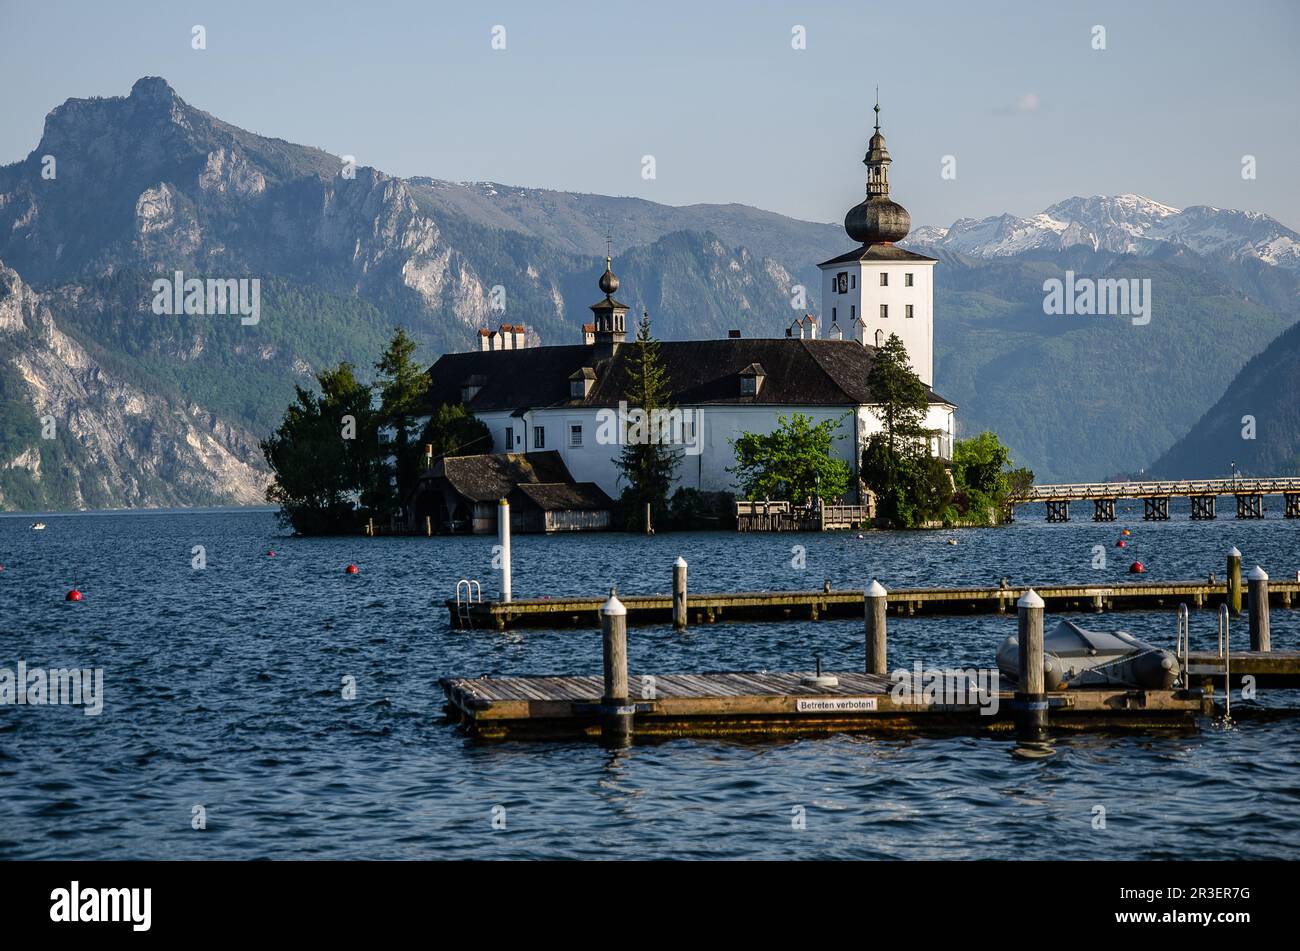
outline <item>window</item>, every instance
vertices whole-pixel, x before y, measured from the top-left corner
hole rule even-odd
[[[913,305],[909,304],[905,306],[905,318],[913,318],[914,314],[913,309]]]
[[[505,432],[505,451],[510,452],[514,451],[514,442],[513,427],[506,427]]]
[[[836,321],[836,316],[837,308],[833,307],[832,310],[832,322]]]
[[[856,305],[851,305],[850,311],[851,309],[850,319],[852,320],[856,318]]]
[[[888,286],[888,272],[880,272],[880,286]]]
[[[756,377],[751,375],[741,376],[741,395],[752,396],[756,395]]]
[[[850,287],[855,289],[856,285],[856,275],[850,275]]]
[[[880,348],[884,346],[885,339],[883,330],[877,330],[875,335],[876,347]]]
[[[910,273],[905,273],[905,286],[909,287],[913,286],[914,281],[913,278],[913,274],[909,272]]]
[[[541,449],[545,448],[545,428],[540,426],[534,426],[534,449]]]
[[[583,429],[581,424],[570,424],[570,448],[580,448],[583,443]]]
[[[880,316],[883,320],[888,318],[888,304],[880,304]]]

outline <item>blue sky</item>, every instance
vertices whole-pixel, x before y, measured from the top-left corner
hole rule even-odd
[[[837,221],[860,198],[874,84],[880,84],[883,124],[893,157],[892,190],[920,225],[1000,213],[1030,214],[1071,195],[1136,192],[1173,205],[1207,204],[1263,211],[1300,230],[1300,106],[1300,5],[1291,0],[1233,3],[678,3],[427,3],[68,2],[0,0],[0,164],[21,159],[37,145],[45,113],[69,97],[124,95],[141,75],[163,75],[190,104],[250,130],[346,154],[388,172],[643,197],[672,204],[737,201],[816,221]],[[206,26],[207,50],[191,49],[191,26]],[[1259,177],[1243,182],[1240,161],[1255,155]],[[1093,25],[1106,27],[1106,50],[1092,49]],[[491,49],[493,26],[505,26],[506,50]],[[806,27],[807,49],[791,49],[794,26]],[[956,156],[956,179],[941,178],[943,156]],[[655,156],[656,178],[641,178],[643,155]]]

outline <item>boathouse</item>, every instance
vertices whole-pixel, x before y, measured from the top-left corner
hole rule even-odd
[[[428,522],[437,533],[495,534],[500,500],[507,499],[510,503],[512,531],[526,533],[605,530],[610,527],[615,502],[595,484],[574,482],[560,454],[554,450],[526,453],[502,453],[440,458],[420,476],[408,506],[419,525]]]

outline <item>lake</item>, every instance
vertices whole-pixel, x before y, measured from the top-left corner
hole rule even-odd
[[[459,578],[480,578],[489,597],[497,591],[490,538],[292,538],[267,511],[42,514],[48,529],[34,533],[31,515],[0,518],[0,666],[103,668],[103,711],[95,717],[74,706],[0,706],[0,858],[80,859],[421,858],[1290,858],[1300,844],[1300,718],[1243,718],[1235,729],[1056,737],[1050,759],[1022,760],[1012,739],[835,737],[763,742],[680,740],[611,753],[594,743],[477,743],[442,720],[441,675],[601,672],[598,630],[452,631],[443,605]],[[514,595],[668,591],[674,558],[686,557],[693,591],[863,586],[876,576],[886,585],[1122,581],[1135,557],[1147,564],[1150,579],[1222,578],[1226,553],[1233,544],[1279,579],[1300,569],[1300,520],[1189,521],[1183,508],[1167,523],[1142,523],[1140,503],[1121,503],[1117,523],[1046,524],[1037,508],[1006,528],[900,533],[515,536]],[[810,668],[817,653],[829,669],[860,669],[862,622],[716,623],[678,634],[666,625],[629,630],[631,673]],[[989,665],[1015,617],[890,619],[890,665]],[[1122,629],[1172,648],[1175,616],[1169,611],[1078,616],[1086,627]],[[1300,648],[1300,616],[1277,608],[1272,631],[1274,649]],[[1193,649],[1215,646],[1215,614],[1192,611]],[[1300,690],[1262,693],[1254,706],[1300,708]],[[1246,645],[1245,619],[1233,628],[1236,646]],[[1126,550],[1113,546],[1125,526],[1133,530]],[[344,678],[354,678],[356,699],[343,699]],[[86,600],[63,601],[74,583]],[[1107,565],[1092,567],[1099,544]],[[207,567],[192,567],[200,545]]]

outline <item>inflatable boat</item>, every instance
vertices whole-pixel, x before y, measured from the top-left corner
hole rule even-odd
[[[1046,690],[1056,690],[1070,687],[1112,685],[1141,687],[1151,689],[1171,689],[1179,674],[1179,664],[1175,654],[1142,641],[1125,632],[1105,633],[1087,631],[1070,621],[1062,620],[1054,630],[1044,635],[1044,669]],[[1012,680],[1017,680],[1019,673],[1019,648],[1017,635],[1012,635],[1001,645],[996,658],[999,670]]]

